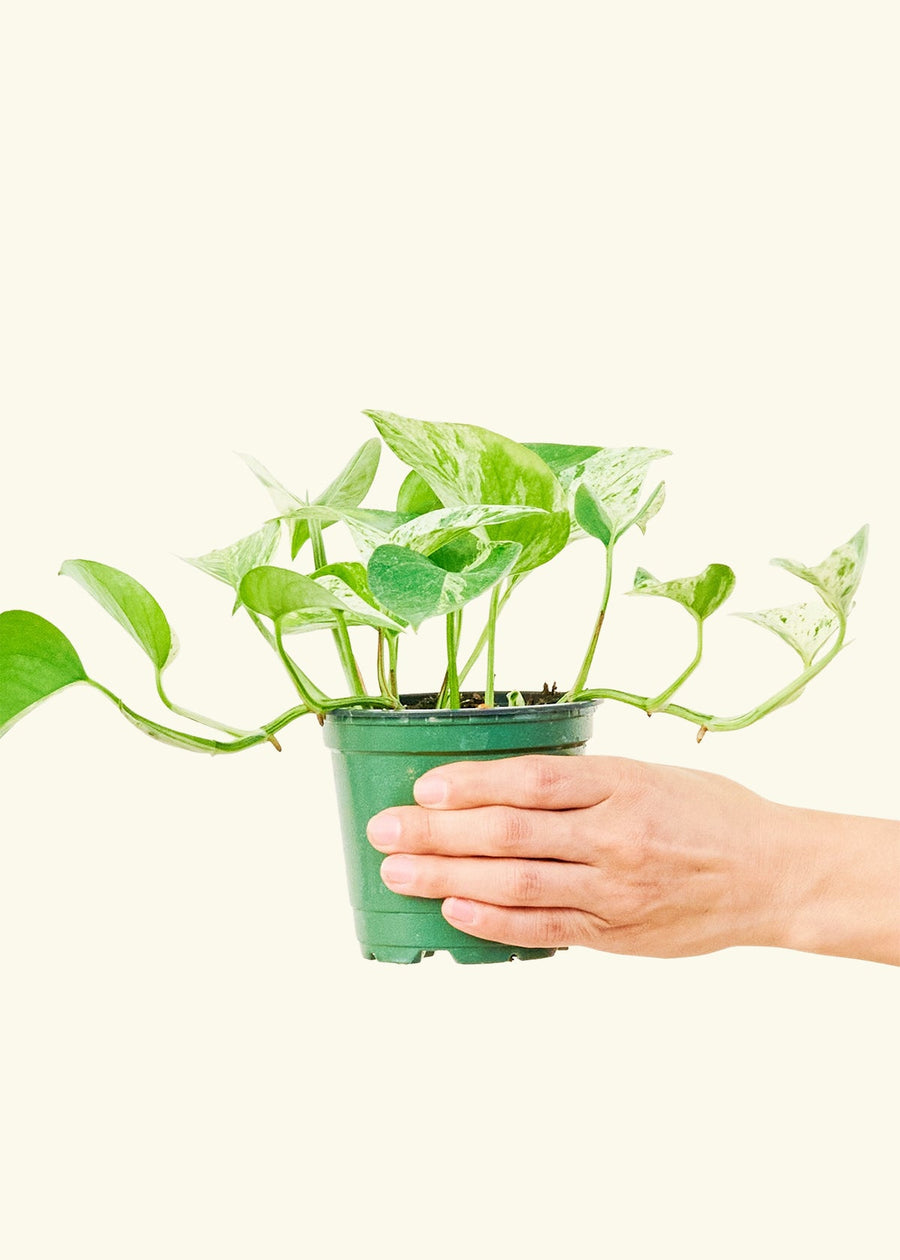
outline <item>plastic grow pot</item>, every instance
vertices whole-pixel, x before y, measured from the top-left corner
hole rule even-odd
[[[383,856],[369,844],[365,829],[372,815],[390,806],[414,804],[413,785],[422,774],[437,766],[462,759],[485,760],[533,753],[564,755],[582,754],[592,733],[595,701],[512,707],[445,710],[406,708],[398,711],[348,708],[331,711],[324,722],[324,739],[332,754],[349,889],[359,943],[364,957],[384,962],[415,963],[439,950],[447,950],[458,963],[482,963],[551,957],[555,949],[518,947],[481,940],[450,925],[441,914],[441,900],[401,896],[388,889],[379,875]],[[403,696],[403,704],[414,704],[421,697]]]

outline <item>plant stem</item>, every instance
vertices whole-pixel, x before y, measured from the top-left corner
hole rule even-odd
[[[252,731],[227,725],[177,705],[169,698],[164,688],[161,670],[156,670],[156,687],[158,695],[165,706],[172,712],[191,721],[239,738],[260,733],[259,729]]]
[[[836,608],[840,623],[837,639],[830,650],[819,660],[815,662],[789,683],[760,704],[742,714],[729,718],[719,718],[711,714],[704,714],[677,704],[668,703],[656,711],[682,718],[699,725],[698,741],[708,731],[717,732],[741,729],[746,727],[797,697],[807,684],[830,663],[842,648],[846,632],[846,616]],[[574,698],[578,700],[599,699],[610,699],[646,710],[652,702],[650,698],[610,689],[589,689],[579,693]]]
[[[495,660],[496,625],[499,611],[500,588],[498,583],[491,591],[490,609],[487,629],[488,633],[487,644],[487,673],[484,700],[485,705],[490,708],[494,706]]]
[[[360,694],[365,694],[366,689],[358,663],[353,652],[344,614],[340,609],[333,609],[335,624],[332,633],[348,687],[352,690],[358,690]],[[323,568],[327,563],[321,522],[311,519],[308,523],[310,538],[312,544],[314,563],[316,570]]]
[[[275,640],[278,653],[301,698],[310,710],[319,714],[324,712],[329,697],[320,691],[290,657],[284,646],[280,623],[276,621],[275,626]]]
[[[388,635],[389,682],[389,693],[395,698],[399,697],[397,677],[397,670],[399,647],[399,635],[393,632]]]
[[[462,616],[461,609],[446,615],[446,634],[448,667],[447,676],[447,707],[456,709],[460,708],[460,681],[458,672],[457,659]]]
[[[688,666],[668,688],[647,703],[647,712],[651,715],[662,708],[668,700],[681,686],[699,665],[703,648],[703,622],[701,618],[695,616],[697,631],[697,642],[695,655]]]
[[[488,623],[483,630],[472,652],[459,673],[459,679],[460,683],[464,682],[471,670],[477,662],[488,641],[490,623]],[[520,574],[510,579],[504,592],[500,598],[497,611],[497,616],[501,612],[516,586],[522,581],[527,574]]]
[[[247,613],[252,622],[273,650],[277,652],[278,650],[275,638],[271,631],[265,625],[257,614],[246,605],[242,605]]]
[[[575,682],[563,698],[563,702],[569,701],[584,689],[588,674],[592,664],[600,634],[603,625],[610,596],[613,569],[612,562],[614,545],[612,539],[605,549],[606,563],[605,582],[599,612],[588,648]]]
[[[162,725],[144,717],[132,709],[117,695],[96,680],[88,679],[88,683],[110,699],[128,720],[149,736],[191,751],[205,752],[211,754],[237,752],[261,743],[270,742],[280,749],[274,733],[308,710],[303,706],[288,711],[266,727],[229,742],[221,741],[185,733]]]

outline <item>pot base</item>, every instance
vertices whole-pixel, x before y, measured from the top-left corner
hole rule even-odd
[[[439,952],[448,952],[458,964],[479,964],[520,960],[524,961],[554,956],[555,949],[522,948],[486,943],[480,946],[448,948]],[[364,958],[381,962],[405,964],[414,964],[434,955],[435,950],[419,948],[412,946],[383,946],[361,943],[361,950]]]

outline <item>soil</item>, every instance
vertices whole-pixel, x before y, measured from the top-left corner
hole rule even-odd
[[[551,687],[545,682],[541,691],[525,691],[521,693],[527,705],[539,705],[560,703],[563,693],[558,691],[556,681]],[[461,702],[460,707],[464,709],[475,709],[485,707],[483,692],[463,692],[461,696]],[[407,705],[407,709],[435,709],[438,697],[436,692],[416,697],[415,702]],[[505,700],[506,692],[497,693]]]

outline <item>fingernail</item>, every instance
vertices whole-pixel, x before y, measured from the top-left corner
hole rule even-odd
[[[384,882],[394,889],[407,885],[413,878],[415,862],[405,855],[387,857],[381,865],[381,875]]]
[[[438,775],[427,774],[418,780],[414,786],[414,795],[416,802],[422,805],[435,805],[444,801],[447,795],[447,782]]]
[[[459,924],[471,925],[475,923],[476,917],[476,908],[472,902],[456,898],[447,898],[443,904],[443,910],[446,917]]]
[[[398,816],[387,813],[381,813],[369,820],[367,827],[367,836],[374,847],[381,849],[388,849],[394,846],[399,840],[401,832],[401,825]]]

